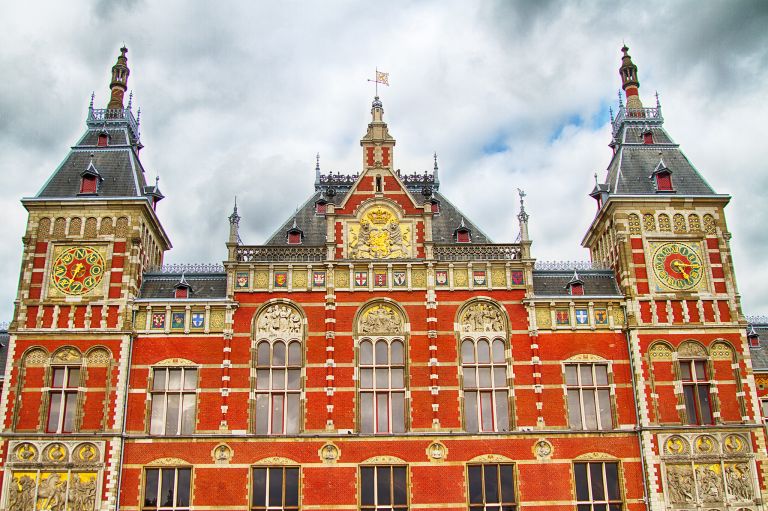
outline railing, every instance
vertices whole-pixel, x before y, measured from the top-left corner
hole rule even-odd
[[[520,259],[521,255],[521,247],[517,244],[469,244],[465,245],[434,245],[434,256],[436,260],[443,261],[491,260],[511,260]]]
[[[222,264],[214,263],[177,263],[175,264],[169,264],[148,269],[147,273],[176,274],[192,274],[215,273],[224,273],[224,267]]]
[[[642,123],[644,122],[656,124],[663,122],[663,119],[660,107],[633,109],[623,107],[618,109],[618,113],[613,121],[613,134],[616,135],[624,122]]]
[[[568,271],[606,270],[611,270],[610,266],[600,262],[584,261],[547,261],[537,260],[534,267],[537,270]]]
[[[321,262],[325,260],[326,256],[326,247],[293,247],[271,246],[239,246],[236,250],[236,260],[239,262]]]
[[[88,115],[87,122],[90,127],[97,127],[104,124],[108,124],[114,122],[127,122],[137,139],[139,135],[139,126],[131,110],[126,108],[120,109],[98,109],[90,108]]]
[[[7,331],[9,327],[9,322],[3,322],[5,321],[1,322],[0,323],[0,331]]]
[[[747,315],[746,318],[749,323],[754,325],[755,324],[768,324],[768,316],[764,315]]]

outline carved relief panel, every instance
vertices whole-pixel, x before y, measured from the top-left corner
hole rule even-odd
[[[756,509],[755,478],[754,462],[748,439],[743,433],[722,433],[704,434],[690,433],[659,436],[664,464],[665,496],[669,509],[689,509],[693,508],[710,510],[741,509]]]
[[[295,337],[300,338],[303,331],[304,326],[302,317],[294,307],[285,303],[277,303],[267,307],[260,313],[256,323],[256,329],[257,337],[266,337],[291,334],[290,337]]]
[[[460,314],[459,323],[459,329],[461,333],[470,334],[484,332],[506,332],[506,321],[503,313],[496,304],[489,302],[475,302],[464,308]]]
[[[98,508],[99,484],[103,467],[104,442],[56,441],[52,442],[34,441],[10,441],[9,446],[10,457],[7,462],[4,502],[9,511],[61,510],[82,511],[93,511]]]
[[[376,303],[366,307],[360,315],[358,325],[358,333],[361,335],[401,335],[404,330],[404,320],[399,310],[395,307],[386,303]]]
[[[412,221],[401,220],[393,209],[385,205],[375,205],[368,208],[360,215],[359,220],[347,221],[346,226],[346,256],[351,259],[400,259],[414,257],[415,251],[413,246],[415,229]]]

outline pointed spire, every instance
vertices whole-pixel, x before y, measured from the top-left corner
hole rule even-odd
[[[238,244],[242,244],[239,234],[239,222],[241,218],[238,213],[237,202],[237,198],[235,195],[233,211],[229,217],[230,228],[229,239],[229,243]]]
[[[609,112],[611,125],[612,124],[614,123],[614,116],[613,112],[612,107],[609,107]]]
[[[520,210],[517,216],[519,221],[520,229],[520,238],[522,242],[529,241],[528,224],[529,216],[525,209],[524,199],[527,195],[522,189],[518,188],[518,192],[520,203]]]
[[[109,109],[124,109],[123,102],[124,94],[127,89],[128,78],[130,71],[127,65],[127,59],[126,54],[128,50],[124,45],[120,50],[121,54],[117,59],[116,63],[112,68],[112,77],[110,85],[111,91],[111,97],[107,107]]]
[[[625,44],[621,50],[623,54],[622,60],[622,64],[619,70],[622,81],[622,88],[626,95],[627,105],[627,109],[634,110],[642,109],[643,106],[639,98],[639,83],[637,75],[637,67],[632,61],[631,57],[628,53],[628,48]]]
[[[438,190],[439,188],[438,162],[437,158],[437,154],[438,153],[434,152],[433,157],[434,161],[433,170],[433,174],[434,190]]]
[[[129,93],[129,98],[127,108],[129,111],[132,107],[132,102],[133,94],[132,89]]]
[[[619,105],[619,109],[622,110],[624,107],[623,100],[623,96],[621,91],[618,92]]]
[[[89,110],[93,111],[95,95],[95,91],[92,91],[90,98]]]

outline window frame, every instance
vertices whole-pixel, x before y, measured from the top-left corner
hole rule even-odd
[[[509,372],[510,362],[507,355],[509,347],[506,336],[502,337],[498,335],[482,335],[476,336],[464,334],[460,337],[459,350],[460,387],[462,398],[462,425],[464,431],[474,433],[508,432],[512,430],[512,422],[513,412],[511,400],[512,389]],[[506,392],[506,429],[500,426],[498,407],[497,394]],[[491,418],[491,429],[484,429],[484,418],[482,402],[482,395],[491,394],[490,406]],[[469,430],[468,425],[468,418],[470,414],[467,398],[467,393],[476,394],[474,410],[477,429]],[[485,341],[488,345],[489,355],[489,362],[479,362],[478,344]],[[493,345],[498,341],[502,343],[504,361],[494,360]],[[464,346],[468,341],[473,347],[473,360],[468,362],[464,360]],[[490,371],[489,381],[490,385],[480,386],[481,373],[484,368]],[[466,384],[467,380],[465,369],[473,370],[475,385],[469,389]],[[495,375],[497,369],[504,369],[504,385],[497,385]]]
[[[139,511],[190,511],[194,508],[193,504],[194,472],[192,465],[166,466],[155,466],[149,465],[142,468],[142,485],[141,489]],[[171,507],[159,505],[157,501],[155,506],[146,506],[147,490],[148,486],[147,481],[147,475],[150,470],[158,470],[157,489],[157,496],[159,501],[162,489],[163,472],[173,470],[174,472],[174,503]],[[179,481],[179,471],[184,470],[189,471],[189,487],[187,492],[188,502],[188,506],[181,506],[177,505]]]
[[[254,362],[253,405],[253,433],[259,435],[282,436],[300,434],[303,430],[302,397],[304,385],[304,342],[298,337],[280,336],[271,339],[260,337],[255,342]],[[266,395],[268,403],[267,409],[267,432],[259,431],[259,399],[260,395]],[[295,431],[289,431],[288,424],[290,401],[288,397],[295,398],[296,414],[296,420]],[[282,410],[281,428],[279,432],[275,431],[276,396],[282,397],[281,412]],[[269,364],[259,364],[259,348],[264,342],[269,346]],[[278,343],[282,343],[284,347],[284,363],[280,365],[274,365],[275,347]],[[295,364],[291,364],[290,350],[293,343],[299,344],[299,361]],[[263,371],[269,371],[268,386],[260,389],[259,374]],[[298,371],[298,387],[289,389],[290,371]],[[276,371],[283,371],[283,388],[275,388],[275,375]]]
[[[408,511],[410,508],[410,500],[411,496],[409,480],[410,480],[409,465],[400,463],[394,463],[392,464],[377,464],[373,465],[365,464],[358,467],[357,475],[358,479],[358,509],[361,511]],[[378,486],[380,469],[389,469],[389,492],[390,504],[383,503],[380,505],[378,501],[380,492]],[[404,480],[405,504],[394,504],[395,488],[395,469],[402,469],[404,472]],[[366,485],[363,479],[364,471],[372,468],[373,478],[373,504],[363,504],[363,493]]]
[[[168,437],[190,435],[196,432],[197,420],[200,370],[199,366],[153,366],[151,376],[149,391],[150,398],[148,406],[149,410],[148,431],[150,435],[159,437],[168,436]],[[169,395],[179,395],[177,415],[177,433],[167,433],[168,423]],[[192,413],[192,431],[184,432],[184,397],[190,395],[194,396],[194,409]],[[153,432],[154,405],[156,396],[163,395],[162,419],[161,424],[163,432]],[[181,370],[179,389],[169,389],[170,374],[171,370]],[[165,372],[164,383],[164,390],[155,390],[157,371]],[[185,387],[186,381],[186,373],[195,371],[195,389]]]
[[[567,361],[563,363],[563,371],[568,428],[577,431],[610,431],[616,429],[616,424],[614,400],[615,394],[613,381],[612,364],[605,360],[595,360],[591,361]],[[587,410],[584,397],[585,392],[592,392],[594,406],[596,427],[592,428],[587,427]],[[570,395],[571,391],[578,391],[580,427],[575,427],[571,419],[571,408]],[[600,412],[600,391],[608,391],[608,413],[610,417],[610,425],[603,427],[603,419]],[[590,366],[591,384],[582,384],[582,366]],[[604,366],[606,374],[606,383],[598,383],[596,366]],[[568,372],[568,367],[576,367],[576,384],[569,383]]]
[[[467,507],[469,511],[484,511],[489,507],[495,510],[502,509],[511,509],[515,511],[519,510],[519,497],[517,493],[517,482],[518,476],[515,463],[509,462],[468,462],[466,466],[466,493]],[[487,488],[485,484],[485,466],[496,466],[496,478],[497,502],[489,502],[487,499]],[[481,483],[482,503],[474,503],[471,501],[472,495],[472,482],[470,479],[470,469],[473,467],[481,467]],[[515,501],[509,502],[503,501],[504,493],[502,489],[501,474],[501,467],[510,467],[512,471],[512,495]]]
[[[357,357],[356,364],[357,386],[357,405],[358,431],[365,435],[395,435],[408,433],[410,425],[408,371],[408,345],[404,336],[398,335],[389,336],[385,335],[366,335],[358,340],[356,344]],[[403,416],[402,431],[395,431],[393,395],[402,395],[402,410]],[[371,395],[372,417],[372,431],[365,431],[363,413],[369,407],[363,403]],[[379,417],[380,407],[379,402],[383,394],[386,399],[387,425],[386,430],[379,430],[380,421]],[[376,347],[381,341],[387,344],[387,364],[376,363]],[[402,363],[392,363],[392,345],[397,342],[402,345]],[[363,355],[362,351],[364,343],[369,343],[371,347],[371,363],[363,363]],[[402,371],[402,387],[396,387],[392,386],[393,371]],[[387,376],[387,387],[379,387],[378,377],[384,371]],[[370,371],[370,386],[364,386],[363,375]]]
[[[623,477],[621,464],[619,460],[610,459],[602,460],[599,459],[586,461],[574,460],[572,464],[574,500],[577,511],[594,511],[596,505],[601,506],[607,511],[613,511],[612,506],[619,505],[619,511],[624,511],[626,507],[624,495],[622,491],[623,486],[622,483]],[[591,465],[601,465],[601,475],[603,483],[603,500],[595,499],[592,490],[593,486]],[[587,479],[587,488],[589,500],[579,500],[579,485],[577,479],[578,476],[576,468],[577,464],[586,466],[585,471]],[[606,465],[615,465],[616,469],[616,488],[618,496],[615,500],[609,497],[608,487]],[[590,506],[586,509],[584,506]]]
[[[47,392],[47,408],[45,426],[45,433],[64,434],[77,432],[79,429],[79,413],[81,397],[80,395],[84,376],[84,369],[82,365],[64,364],[51,365],[51,367]],[[56,428],[51,429],[52,412],[54,407],[54,395],[60,396],[58,406],[58,416]],[[58,370],[63,370],[64,374],[62,386],[55,386],[56,374]],[[70,382],[70,375],[73,370],[78,370],[77,381],[75,386],[69,386]],[[71,427],[68,431],[64,429],[67,422],[67,415],[70,411],[73,415],[71,418]],[[69,396],[74,396],[74,403],[69,403]]]
[[[763,398],[759,398],[761,406],[761,420],[764,424],[768,425],[768,397],[761,397]]]
[[[301,465],[264,465],[251,465],[249,472],[248,511],[299,511],[301,508]],[[274,470],[281,470],[281,503],[279,506],[270,504],[270,472]],[[296,479],[296,506],[286,506],[286,474],[287,470],[295,470],[297,474]],[[266,470],[264,493],[264,506],[258,506],[254,504],[254,493],[256,490],[254,472],[259,469]]]
[[[684,424],[694,426],[707,426],[716,424],[714,399],[712,392],[713,385],[710,377],[711,373],[711,369],[708,358],[678,358],[679,376],[679,381],[681,386],[685,415]],[[710,422],[704,422],[702,417],[701,390],[706,388],[707,403]],[[686,388],[693,388],[693,406],[696,416],[691,418],[688,408],[688,400],[686,392]],[[699,363],[704,371],[704,379],[699,380],[696,372],[696,368]],[[684,379],[683,370],[684,365],[688,365],[691,377],[691,379]]]

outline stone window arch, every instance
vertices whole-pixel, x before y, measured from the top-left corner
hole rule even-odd
[[[254,319],[254,331],[252,347],[253,357],[253,368],[252,389],[254,397],[252,410],[253,424],[253,431],[258,434],[278,435],[299,433],[302,428],[302,375],[304,364],[304,347],[306,327],[306,318],[302,311],[292,302],[280,300],[269,301],[259,310]]]
[[[48,433],[71,433],[79,431],[82,415],[82,408],[84,393],[82,389],[85,378],[82,353],[76,347],[66,346],[58,349],[52,354],[47,372],[46,379],[48,390],[44,405],[44,431]]]
[[[402,309],[391,301],[377,301],[364,305],[358,312],[355,323],[355,343],[357,347],[358,389],[358,416],[359,432],[366,434],[394,434],[403,433],[407,430],[409,421],[409,404],[407,398],[407,368],[408,352],[406,335],[407,323]]]
[[[457,316],[457,321],[459,332],[460,373],[459,378],[462,390],[464,429],[470,432],[483,432],[508,431],[512,428],[511,383],[508,369],[509,365],[508,319],[501,306],[491,300],[475,300],[462,307]]]
[[[715,423],[718,415],[714,391],[715,387],[712,382],[712,366],[708,351],[702,344],[694,340],[687,340],[678,345],[675,366],[676,379],[680,382],[681,391],[678,397],[682,423],[692,425],[711,425]]]
[[[615,383],[613,379],[612,365],[610,361],[596,355],[582,354],[570,358],[563,363],[563,367],[569,426],[573,429],[582,430],[609,430],[614,428],[615,404]]]

